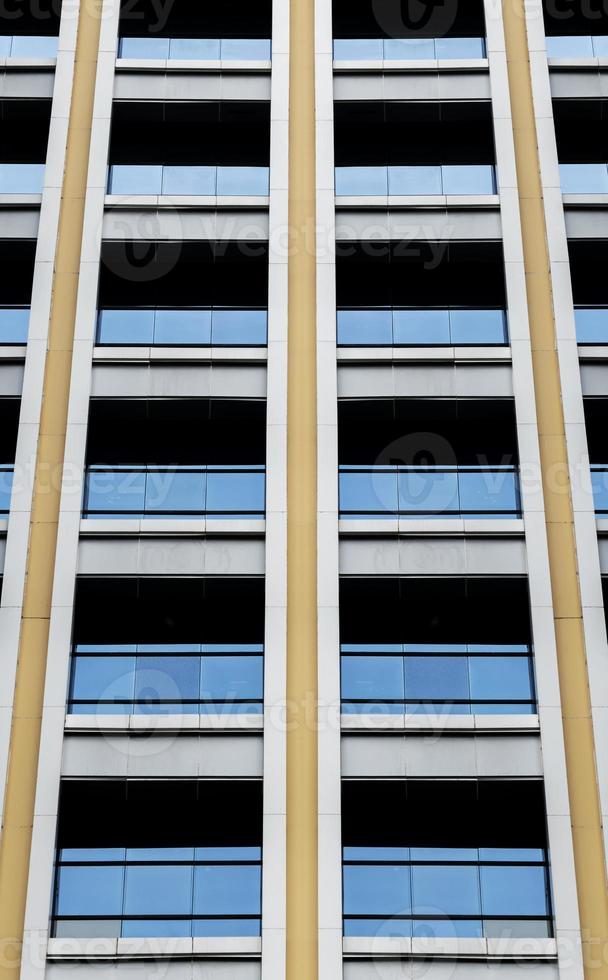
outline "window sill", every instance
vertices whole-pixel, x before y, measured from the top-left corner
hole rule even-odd
[[[263,715],[235,714],[213,715],[209,714],[201,715],[194,714],[180,715],[96,715],[66,714],[65,730],[71,734],[83,733],[87,734],[96,733],[103,734],[130,731],[149,734],[158,732],[164,735],[169,733],[189,735],[199,732],[258,732],[263,730],[264,724]]]
[[[384,731],[431,732],[492,733],[496,732],[539,733],[539,715],[447,715],[382,714],[341,714],[341,728],[343,732],[380,732]]]
[[[273,63],[269,60],[214,60],[176,59],[146,59],[122,58],[118,57],[116,61],[116,71],[137,71],[148,72],[153,71],[172,72],[185,72],[201,74],[221,72],[227,73],[260,72],[269,73]]]
[[[500,200],[499,195],[412,195],[408,196],[394,195],[383,195],[379,196],[367,195],[347,196],[335,195],[335,205],[338,210],[357,209],[418,209],[456,209],[495,210],[500,207]]]
[[[0,58],[0,68],[14,69],[33,68],[37,69],[42,68],[50,68],[55,69],[57,62],[57,58],[14,57],[10,56]]]
[[[134,210],[156,208],[170,209],[172,211],[183,209],[214,210],[222,209],[237,210],[269,210],[269,196],[243,196],[163,195],[119,195],[107,194],[104,201],[106,209],[128,208]]]
[[[467,959],[552,960],[557,959],[557,945],[555,939],[540,939],[534,938],[512,939],[428,938],[410,939],[406,938],[344,937],[343,942],[343,951],[345,956],[365,958],[374,957],[390,958],[408,956],[415,958],[423,958],[428,957],[452,959],[460,956]]]
[[[80,531],[81,535],[105,537],[140,536],[162,537],[205,536],[218,535],[223,537],[230,536],[265,536],[265,520],[213,519],[177,519],[147,518],[143,519],[119,518],[81,518]]]
[[[238,346],[224,347],[202,346],[182,347],[152,346],[95,346],[92,360],[97,363],[112,362],[173,362],[181,361],[202,363],[217,362],[267,362],[267,348],[258,346],[254,347]],[[4,356],[0,347],[0,357]]]
[[[418,73],[443,71],[452,73],[459,71],[466,73],[486,73],[489,69],[489,62],[487,58],[478,58],[476,59],[432,59],[386,60],[382,59],[374,60],[333,60],[333,66],[334,72],[392,72],[399,72]]]
[[[7,207],[14,208],[18,207],[37,208],[41,208],[42,198],[42,194],[36,194],[16,193],[10,194],[0,193],[0,207]]]
[[[339,533],[346,536],[363,537],[377,536],[382,537],[405,535],[409,537],[422,536],[445,536],[479,535],[483,537],[511,536],[524,537],[524,518],[482,519],[468,519],[456,518],[452,519],[434,518],[409,519],[379,518],[354,519],[339,518]]]
[[[261,939],[245,937],[189,938],[160,938],[115,939],[105,938],[79,939],[49,939],[47,946],[47,959],[74,960],[140,959],[209,957],[230,958],[238,957],[257,958],[261,953]]]
[[[337,347],[338,362],[362,361],[387,362],[447,362],[451,363],[455,361],[468,363],[491,362],[511,362],[511,347],[506,346],[438,346],[426,347],[422,346],[398,347],[385,346],[369,347]]]
[[[564,193],[562,197],[564,207],[590,206],[604,208],[608,207],[608,194],[598,193],[588,193],[580,194]]]
[[[602,57],[586,57],[556,58],[548,57],[548,64],[550,69],[585,69],[596,70],[599,68],[608,68],[608,58]]]

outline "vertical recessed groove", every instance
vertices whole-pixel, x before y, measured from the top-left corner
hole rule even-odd
[[[288,340],[287,512],[287,696],[289,723],[287,733],[287,980],[313,980],[318,975],[317,814],[317,510],[316,283],[315,226],[316,209],[314,45],[314,0],[290,0],[289,183]]]
[[[608,977],[608,964],[604,953],[608,942],[608,900],[600,803],[595,758],[593,730],[574,525],[574,516],[569,472],[547,237],[524,5],[524,0],[502,0],[519,195],[534,380],[558,664],[579,912],[586,977]]]
[[[24,939],[24,922],[32,836],[48,642],[66,432],[85,198],[101,19],[98,3],[93,0],[81,0],[79,6],[73,83],[53,277],[52,296],[29,533],[27,564],[19,643],[19,653],[10,741],[10,753],[0,846],[0,940],[3,954],[0,958],[0,978],[18,980]],[[71,7],[62,16],[76,16]]]

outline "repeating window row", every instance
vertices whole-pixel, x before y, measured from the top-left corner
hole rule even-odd
[[[160,195],[183,196],[267,196],[269,192],[269,168],[253,166],[217,166],[143,165],[113,165],[109,167],[108,193],[115,195]]]
[[[444,37],[440,38],[361,38],[335,39],[333,43],[334,61],[381,60],[424,60],[481,59],[486,57],[485,39],[481,37]]]
[[[497,191],[495,167],[491,164],[475,165],[448,164],[442,165],[380,166],[341,166],[335,168],[335,190],[337,196],[359,196],[480,195],[495,195]]]

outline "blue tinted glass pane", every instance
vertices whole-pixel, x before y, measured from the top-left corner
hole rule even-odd
[[[403,513],[441,514],[459,511],[458,492],[458,481],[456,472],[436,472],[408,471],[399,473],[399,509]]]
[[[406,694],[407,698],[415,698],[441,700],[463,699],[467,700],[469,696],[469,683],[466,657],[428,657],[406,657],[405,662]]]
[[[98,343],[113,345],[152,344],[154,335],[154,310],[148,309],[144,310],[101,310],[98,319]]]
[[[59,861],[100,862],[109,862],[124,861],[126,852],[124,848],[61,848],[59,851]]]
[[[5,344],[18,344],[27,342],[30,309],[0,308],[0,343]]]
[[[596,512],[601,513],[608,511],[608,470],[603,470],[591,469],[591,482],[595,508]]]
[[[362,656],[358,657],[343,656],[341,663],[341,680],[342,698],[363,700],[368,699],[404,699],[404,686],[403,659],[399,657]],[[403,711],[403,705],[398,709]]]
[[[170,40],[169,53],[168,57],[173,60],[220,60],[220,39],[194,38],[176,38]]]
[[[227,919],[196,919],[192,923],[193,936],[198,937],[240,937],[244,936],[255,937],[260,936],[260,919],[249,919],[229,918]]]
[[[391,345],[393,341],[392,330],[393,315],[391,310],[339,310],[337,314],[337,336],[339,345]]]
[[[195,868],[194,907],[195,914],[239,915],[259,914],[261,906],[261,868],[257,866],[204,866]]]
[[[394,310],[394,344],[428,345],[450,344],[449,323],[449,315],[447,310]]]
[[[444,38],[437,38],[435,42],[437,59],[476,59],[485,57],[485,43],[483,38],[476,37],[472,38],[454,37],[446,37]]]
[[[126,849],[126,860],[142,862],[153,863],[164,861],[193,861],[195,851],[193,847],[130,847]]]
[[[597,164],[559,164],[561,187],[563,194],[577,194],[608,193],[608,168],[605,163]]]
[[[269,39],[263,39],[247,38],[245,39],[223,39],[221,43],[221,56],[222,60],[259,60],[268,61],[271,57],[271,43]]]
[[[216,168],[211,166],[164,166],[162,180],[162,193],[166,195],[174,195],[213,196],[216,192]]]
[[[12,43],[12,36],[8,35],[0,36],[0,57],[4,58],[10,56]]]
[[[545,868],[530,866],[516,866],[514,867],[481,867],[481,886],[483,911],[485,915],[541,915],[549,914]]]
[[[187,310],[158,310],[156,314],[154,334],[154,344],[170,346],[176,344],[209,345],[211,337],[211,310]]]
[[[120,39],[119,52],[119,56],[123,58],[140,59],[167,59],[169,55],[169,38],[154,38],[150,37],[146,38],[124,37]]]
[[[382,60],[383,56],[383,41],[380,39],[336,39],[334,42],[334,60]]]
[[[409,861],[410,857],[410,849],[406,847],[389,847],[373,846],[369,847],[361,846],[343,846],[343,857],[345,861],[389,861],[402,862]]]
[[[79,867],[61,867],[58,872],[58,894],[56,912],[60,915],[97,915],[107,917],[121,914],[123,886],[123,867],[98,866],[94,867],[81,866]]]
[[[552,36],[546,38],[547,53],[550,58],[580,58],[593,57],[594,54],[591,37],[583,36]]]
[[[371,196],[386,195],[388,191],[387,168],[381,166],[377,167],[335,167],[335,192],[337,196]]]
[[[0,470],[0,512],[8,513],[10,506],[12,492],[13,474],[12,470]]]
[[[407,866],[345,866],[343,870],[344,882],[344,914],[384,915],[409,913],[410,909],[410,870]]]
[[[451,339],[453,344],[502,344],[506,342],[505,329],[505,313],[501,310],[452,310],[449,315],[450,319]]]
[[[192,657],[138,657],[135,690],[136,700],[150,701],[197,700],[198,696],[200,673],[200,658]]]
[[[462,862],[469,861],[476,862],[478,859],[478,848],[451,847],[411,847],[411,860],[420,862],[424,861],[431,862]]]
[[[528,658],[488,657],[476,657],[470,659],[469,664],[472,699],[497,700],[524,700],[533,698],[530,668]]]
[[[135,513],[143,510],[145,490],[145,474],[125,471],[107,472],[93,470],[87,474],[85,498],[85,509],[90,511],[129,512]]]
[[[396,514],[398,507],[397,489],[398,483],[396,473],[356,473],[342,472],[339,478],[340,502],[340,510],[344,513],[353,513],[364,514],[368,512],[375,513]]]
[[[151,471],[147,474],[145,508],[147,512],[166,513],[190,513],[195,516],[203,513],[205,508],[205,473]]]
[[[547,856],[545,850],[541,848],[479,848],[479,855],[480,860],[494,861],[529,862],[545,862]]]
[[[600,343],[608,343],[608,309],[593,309],[579,309],[575,310],[575,316],[577,339],[579,343],[587,343],[591,344]]]
[[[161,193],[163,166],[141,165],[110,166],[108,193],[115,195],[156,195]]]
[[[263,659],[259,657],[248,657],[228,656],[226,657],[204,657],[202,665],[201,684],[200,692],[203,699],[223,701],[238,699],[261,699],[263,695]]]
[[[442,702],[435,702],[420,704],[414,702],[406,704],[406,713],[410,714],[421,715],[426,717],[438,715],[440,716],[467,715],[472,713],[471,706],[468,702],[463,704],[453,704]]]
[[[596,57],[608,57],[608,36],[593,36],[592,40],[593,50]]]
[[[136,937],[156,937],[161,938],[190,937],[192,933],[192,921],[175,919],[159,920],[155,919],[149,920],[125,919],[122,924],[121,936],[125,938]]]
[[[468,938],[479,938],[483,936],[483,929],[481,920],[441,919],[434,920],[417,920],[413,922],[413,936],[419,938],[449,937]]]
[[[344,919],[344,936],[357,936],[390,937],[395,938],[410,937],[412,933],[412,919],[392,919]]]
[[[263,513],[265,505],[265,474],[257,472],[249,473],[230,473],[210,472],[208,476],[207,489],[207,511],[210,513],[230,515],[252,513]]]
[[[269,194],[269,169],[265,167],[232,167],[225,166],[217,168],[217,196],[264,196]]]
[[[458,914],[474,916],[481,912],[478,869],[470,866],[413,866],[412,874],[413,910],[419,914],[441,913],[449,915]]]
[[[386,39],[384,42],[384,58],[387,60],[433,60],[435,57],[435,41],[431,38],[405,38],[403,39]]]
[[[44,164],[17,164],[1,163],[0,168],[0,193],[9,194],[42,194],[44,177]]]
[[[444,165],[442,168],[443,194],[452,195],[490,195],[496,193],[494,170],[493,166],[489,165],[472,166],[468,165]]]
[[[212,343],[216,345],[265,345],[267,338],[267,312],[263,310],[214,310],[212,318]]]
[[[437,166],[393,166],[388,168],[388,194],[405,196],[412,195],[437,195],[442,193],[441,180],[441,168]]]
[[[58,41],[58,37],[50,36],[14,36],[13,39],[11,53],[12,57],[28,58],[54,59],[57,55]]]
[[[192,882],[193,868],[188,866],[131,866],[126,869],[124,912],[128,915],[165,915],[190,914],[192,907]]]
[[[508,471],[467,472],[459,473],[460,498],[462,511],[474,514],[481,513],[503,513],[515,515],[519,509],[516,474]]]
[[[71,698],[86,700],[131,700],[133,696],[135,661],[135,657],[74,657],[72,663],[71,688]]]

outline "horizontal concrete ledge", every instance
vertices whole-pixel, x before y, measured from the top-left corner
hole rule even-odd
[[[26,355],[26,344],[21,345],[8,346],[0,346],[0,361],[19,362],[24,362]]]
[[[180,535],[160,534],[152,532],[148,535],[101,534],[81,536],[78,549],[78,574],[87,575],[177,577],[206,575],[219,577],[246,576],[262,576],[265,571],[265,543],[263,537],[251,535],[208,535],[202,534]]]
[[[224,537],[263,537],[265,533],[265,520],[219,520],[206,519],[196,520],[136,519],[102,519],[82,518],[80,526],[81,536],[92,537],[161,537],[166,538],[219,536]]]
[[[565,207],[571,206],[576,207],[580,206],[587,207],[593,207],[608,208],[608,194],[594,193],[589,193],[575,194],[569,193],[562,195],[563,201]]]
[[[594,346],[578,345],[579,361],[601,361],[608,360],[608,345],[604,346],[602,345]]]
[[[440,518],[402,519],[365,519],[359,520],[343,518],[339,520],[339,534],[345,537],[385,537],[397,535],[411,537],[461,537],[465,535],[487,537],[524,537],[524,519],[444,519]]]
[[[37,58],[15,57],[5,57],[0,59],[0,69],[5,69],[7,70],[16,69],[20,70],[25,69],[32,69],[36,70],[43,69],[49,69],[54,70],[57,63],[57,58]]]
[[[182,734],[187,735],[196,732],[212,733],[216,732],[220,734],[258,732],[263,730],[264,720],[262,715],[239,714],[227,715],[183,715],[177,714],[165,715],[91,715],[67,714],[65,721],[65,731],[71,734],[83,733],[88,735],[96,733],[102,734],[126,732],[133,732],[139,734]]]
[[[608,58],[591,57],[589,58],[548,58],[548,64],[550,69],[586,69],[594,71],[598,69],[608,69]]]
[[[334,60],[333,65],[334,73],[351,72],[365,73],[374,72],[390,73],[409,72],[415,73],[460,72],[468,74],[475,73],[487,73],[489,69],[488,59],[459,59],[399,60]]]
[[[173,197],[164,195],[144,195],[128,196],[106,195],[104,204],[106,209],[125,208],[140,210],[153,209],[169,209],[173,211],[183,209],[214,210],[230,210],[232,211],[269,209],[270,196],[210,196],[186,195]],[[1,195],[0,204],[3,198],[8,195]]]
[[[350,733],[371,733],[396,732],[457,734],[476,733],[528,734],[539,732],[539,715],[454,715],[450,716],[405,714],[341,714],[341,730]]]
[[[40,208],[42,201],[42,194],[20,194],[16,193],[12,194],[6,193],[0,194],[0,208],[7,208],[11,209],[18,208]]]
[[[392,958],[397,957],[426,958],[502,960],[552,960],[557,958],[557,945],[555,939],[496,939],[420,938],[416,939],[398,938],[351,937],[343,939],[343,952],[345,956],[367,958]]]
[[[453,195],[371,196],[335,196],[336,209],[358,210],[391,208],[392,209],[423,209],[494,210],[500,208],[500,199],[498,195]]]
[[[79,960],[129,959],[190,958],[194,957],[203,958],[258,958],[261,954],[261,938],[219,937],[217,938],[168,938],[114,939],[96,938],[86,939],[49,939],[47,946],[47,958]]]
[[[95,346],[93,356],[94,362],[98,364],[109,363],[139,363],[143,362],[164,363],[184,362],[205,364],[210,362],[221,363],[265,363],[267,359],[267,347],[233,347],[229,348],[217,347],[137,347],[123,346],[111,347]],[[4,350],[22,351],[21,357],[25,356],[25,348],[0,348],[0,358],[5,358]]]
[[[507,346],[503,347],[403,347],[337,347],[337,360],[344,363],[355,362],[382,362],[393,363],[397,362],[420,363],[489,363],[498,362],[503,363],[511,361],[511,348]],[[608,358],[608,348],[604,348],[606,354]]]
[[[272,66],[272,62],[268,60],[208,60],[176,59],[172,60],[154,59],[138,59],[116,58],[116,72],[127,71],[131,72],[152,73],[159,72],[166,73],[175,72],[197,74],[213,74],[218,72],[241,73],[246,72],[261,73],[270,73]]]

